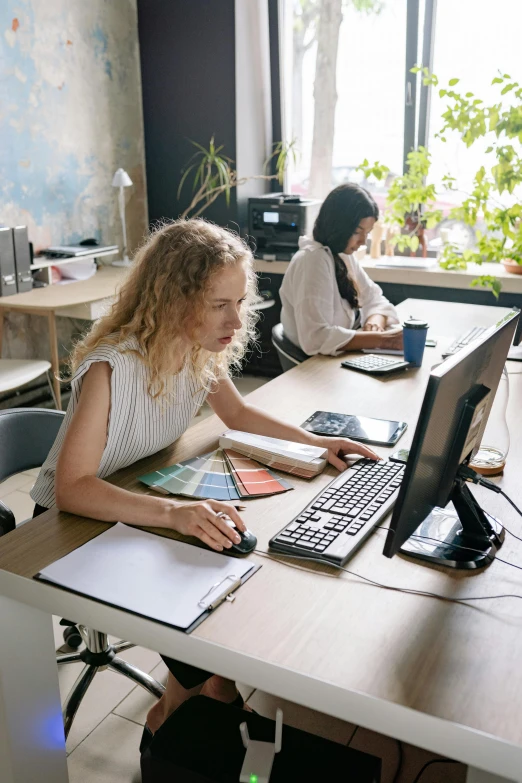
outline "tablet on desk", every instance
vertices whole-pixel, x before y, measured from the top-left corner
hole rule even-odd
[[[357,441],[370,444],[387,446],[394,445],[400,438],[407,428],[406,422],[395,421],[321,411],[317,411],[301,425],[303,429],[316,434],[325,435],[333,437],[345,437]]]

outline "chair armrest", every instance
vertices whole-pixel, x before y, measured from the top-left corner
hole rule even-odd
[[[13,512],[0,500],[0,537],[11,531],[15,529],[16,525],[15,518]]]

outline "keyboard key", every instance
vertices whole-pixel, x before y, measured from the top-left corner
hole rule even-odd
[[[334,498],[330,498],[323,504],[322,509],[325,511],[329,510],[334,506],[335,502]]]
[[[316,545],[308,541],[298,541],[296,544],[298,547],[309,550],[314,550]]]
[[[284,543],[293,544],[295,540],[293,537],[288,536],[281,534],[277,536],[276,540],[281,543]]]

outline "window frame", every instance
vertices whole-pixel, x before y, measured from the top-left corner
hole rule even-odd
[[[431,70],[433,61],[435,37],[437,0],[424,0],[425,6],[423,29],[420,30],[420,0],[407,0],[405,65],[404,78],[404,129],[403,152],[403,173],[406,169],[406,162],[408,153],[419,146],[427,146],[430,114],[430,89],[422,84],[422,79],[411,73],[411,69],[418,64],[418,49],[419,37],[422,33],[422,64]],[[285,115],[282,63],[283,59],[281,51],[283,44],[282,26],[284,17],[283,10],[284,0],[267,0],[269,12],[272,108],[272,126],[274,143],[281,141],[284,135]],[[417,103],[420,109],[417,115]],[[271,189],[278,189],[273,184]]]

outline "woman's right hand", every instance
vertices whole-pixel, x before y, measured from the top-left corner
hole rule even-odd
[[[387,333],[386,331],[374,334],[375,340],[376,340],[375,347],[382,349],[403,350],[403,335],[402,330],[400,331],[395,330]]]
[[[190,503],[179,503],[169,502],[167,526],[185,535],[198,538],[209,547],[220,552],[231,547],[233,543],[239,543],[241,539],[236,530],[227,523],[227,518],[233,522],[239,531],[245,531],[246,527],[235,507],[231,504],[214,500],[207,500]]]

